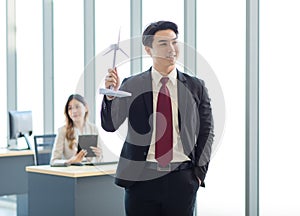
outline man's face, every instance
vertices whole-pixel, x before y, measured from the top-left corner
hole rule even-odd
[[[145,47],[147,53],[151,56],[153,60],[154,66],[161,67],[166,67],[175,66],[175,64],[179,54],[178,44],[177,37],[174,31],[168,29],[166,30],[161,30],[156,32],[153,39],[152,48],[150,47]]]

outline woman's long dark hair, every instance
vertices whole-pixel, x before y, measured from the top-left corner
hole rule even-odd
[[[87,103],[84,98],[84,97],[78,94],[73,94],[71,95],[70,95],[65,106],[64,112],[66,119],[66,139],[68,140],[69,144],[69,148],[72,149],[74,145],[75,143],[76,145],[76,140],[74,127],[74,123],[70,116],[69,117],[68,109],[70,101],[74,99],[78,101],[84,105],[87,109],[84,118],[85,123],[88,117],[88,108]]]

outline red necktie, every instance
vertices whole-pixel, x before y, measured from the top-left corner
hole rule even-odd
[[[172,147],[173,145],[173,137],[172,114],[172,110],[170,94],[166,84],[170,78],[164,77],[160,81],[162,84],[158,96],[157,104],[156,123],[155,158],[162,167],[164,167],[169,164],[173,157]]]

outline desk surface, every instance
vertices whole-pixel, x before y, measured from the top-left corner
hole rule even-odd
[[[34,155],[34,151],[32,150],[14,150],[4,149],[0,149],[0,157],[6,157],[19,156]]]
[[[112,215],[117,216],[124,216],[124,190],[116,185],[114,183],[114,175],[117,164],[109,164],[107,165],[100,165],[95,167],[91,166],[49,167],[49,165],[31,166],[26,167],[28,178],[28,192],[29,214],[31,216],[76,215],[95,216],[95,214],[108,216]]]
[[[32,166],[27,166],[26,169],[27,172],[39,173],[44,174],[62,176],[75,178],[80,177],[96,176],[107,175],[111,175],[115,174],[117,166],[117,164],[106,164],[108,165],[90,166],[79,166],[59,167],[52,167],[48,165]]]

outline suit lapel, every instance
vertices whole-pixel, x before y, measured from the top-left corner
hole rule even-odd
[[[187,114],[187,102],[185,101],[187,98],[188,88],[186,83],[186,79],[183,75],[183,73],[177,70],[177,82],[178,90],[177,88],[178,94],[178,118],[179,128],[180,128],[182,123],[180,119],[185,119],[185,115]],[[152,84],[151,67],[148,71],[144,72],[142,78],[141,76],[141,81],[142,85],[141,86],[144,100],[146,109],[149,115],[153,113],[153,99],[152,88]]]
[[[142,77],[141,84],[142,82],[142,91],[145,104],[146,109],[149,115],[153,113],[153,99],[152,88],[152,84],[151,67],[148,71],[144,72],[143,76]]]
[[[180,120],[182,119],[186,119],[187,109],[187,102],[186,100],[188,97],[189,88],[187,86],[186,79],[182,72],[181,72],[177,70],[177,82],[178,90],[177,88],[178,96],[178,118],[179,128],[181,128],[181,124],[184,123]],[[143,95],[144,102],[145,104],[145,108],[150,116],[153,112],[153,99],[152,88],[152,84],[151,67],[148,71],[144,72],[142,76],[141,77],[141,92]]]
[[[187,91],[188,89],[186,85],[186,79],[181,72],[177,70],[177,82],[178,104],[178,119],[179,129],[181,129],[181,124],[184,123],[180,120],[182,119],[186,119],[185,116],[187,112],[187,102],[185,101],[187,98]]]

